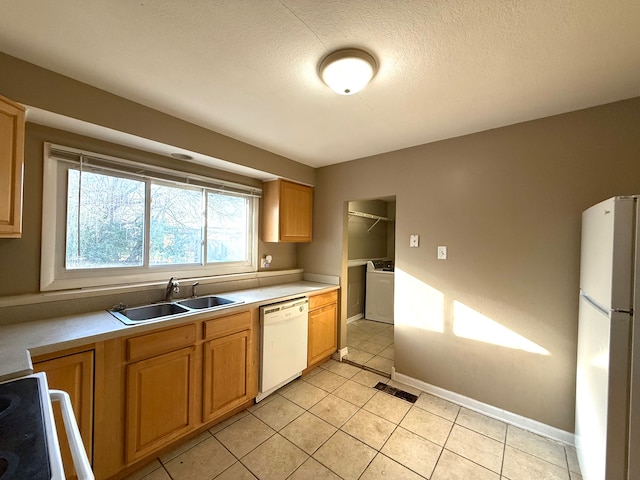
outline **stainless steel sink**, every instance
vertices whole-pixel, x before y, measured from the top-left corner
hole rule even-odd
[[[145,305],[144,306],[128,308],[124,305],[116,306],[109,311],[112,315],[127,325],[134,325],[140,323],[156,321],[166,319],[178,315],[187,315],[191,313],[196,313],[208,310],[214,310],[235,305],[242,304],[243,302],[213,295],[211,296],[197,297],[173,302],[169,302]]]
[[[175,303],[161,303],[123,309],[119,311],[109,311],[115,316],[125,323],[138,323],[143,321],[154,320],[161,318],[188,312],[190,310]]]
[[[180,305],[185,306],[189,308],[196,309],[205,309],[217,307],[226,305],[235,304],[241,303],[241,302],[217,296],[205,296],[203,297],[198,297],[180,301],[176,302]]]

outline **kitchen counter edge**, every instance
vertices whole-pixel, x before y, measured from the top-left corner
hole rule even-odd
[[[93,343],[167,327],[175,326],[205,318],[213,318],[294,298],[311,293],[315,294],[328,292],[339,289],[338,285],[306,281],[289,283],[224,293],[224,297],[242,300],[243,304],[211,311],[196,312],[183,316],[133,325],[125,325],[105,310],[49,319],[0,326],[0,382],[32,373],[31,357],[82,346]]]

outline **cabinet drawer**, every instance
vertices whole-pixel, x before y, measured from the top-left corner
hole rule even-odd
[[[249,311],[217,318],[204,322],[204,339],[206,340],[233,333],[251,329],[251,315]]]
[[[309,298],[309,310],[313,310],[321,307],[328,304],[337,303],[337,291],[332,291],[327,293],[311,296]]]
[[[186,346],[194,344],[196,340],[196,328],[195,324],[184,325],[184,326],[131,338],[127,340],[127,361],[133,361],[173,351]]]

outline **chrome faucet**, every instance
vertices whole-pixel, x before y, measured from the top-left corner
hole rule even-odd
[[[199,284],[199,282],[194,282],[191,287],[192,289],[192,293],[191,297],[194,298],[197,296],[196,289],[196,288]]]
[[[171,277],[168,282],[166,287],[165,294],[165,300],[166,302],[170,302],[172,300],[173,294],[177,294],[179,291],[179,282],[174,278],[176,277]]]

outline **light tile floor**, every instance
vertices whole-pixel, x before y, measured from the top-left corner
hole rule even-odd
[[[384,374],[390,377],[394,359],[394,342],[393,325],[385,323],[363,319],[352,321],[347,326],[347,337],[348,355],[344,358],[349,362],[375,370]]]
[[[257,404],[182,444],[129,476],[127,480],[308,480],[323,479],[366,480],[389,479],[472,480],[582,480],[573,448],[477,413],[353,365],[329,360],[306,376],[291,383]],[[380,380],[420,396],[414,405],[373,388]]]

